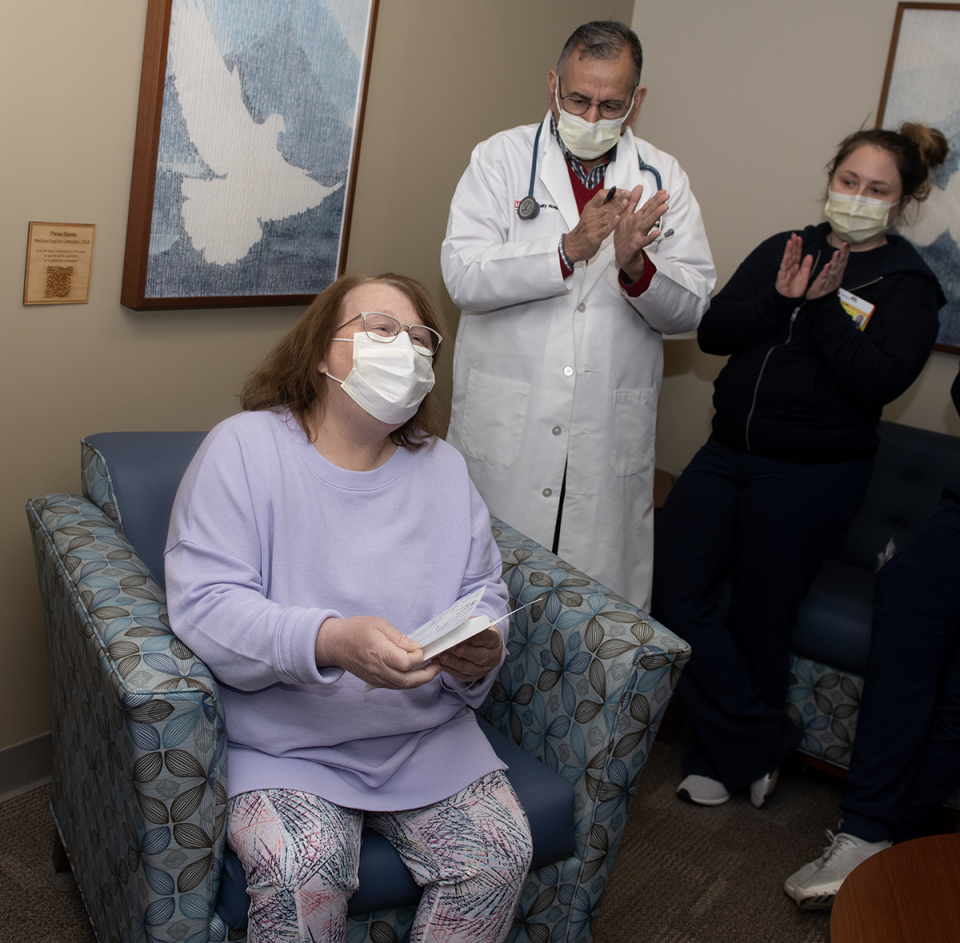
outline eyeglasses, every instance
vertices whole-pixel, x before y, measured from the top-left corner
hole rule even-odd
[[[582,116],[596,103],[578,94],[568,96],[558,95],[563,105],[563,110],[574,116]],[[633,102],[633,97],[630,102],[625,104],[620,101],[602,101],[596,105],[601,118],[609,120],[625,117]],[[558,75],[558,90],[560,90],[560,79]]]
[[[424,356],[434,356],[442,340],[442,336],[436,331],[424,325],[409,325],[403,324],[393,316],[380,312],[363,312],[341,325],[337,331],[359,319],[363,321],[363,330],[371,339],[383,343],[390,343],[405,329],[409,335],[414,350]]]

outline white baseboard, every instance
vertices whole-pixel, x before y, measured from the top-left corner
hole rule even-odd
[[[52,735],[48,733],[0,750],[0,802],[10,799],[50,782],[52,769]]]

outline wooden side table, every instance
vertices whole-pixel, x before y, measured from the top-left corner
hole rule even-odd
[[[960,938],[960,833],[921,838],[895,845],[874,855],[858,866],[842,884],[833,907],[830,925],[830,943],[956,943]]]

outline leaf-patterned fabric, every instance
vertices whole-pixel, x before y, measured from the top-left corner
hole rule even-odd
[[[290,790],[266,790],[244,793],[228,801],[227,841],[237,853],[248,877],[251,902],[248,933],[251,943],[297,943],[306,939],[339,943],[344,940],[348,898],[356,889],[362,827],[369,826],[387,838],[397,849],[419,885],[426,887],[411,930],[411,943],[453,943],[476,940],[501,941],[511,926],[518,896],[529,867],[532,849],[529,823],[504,771],[493,771],[449,798],[424,808],[394,812],[367,812],[347,809],[312,795]]]
[[[85,498],[54,493],[27,503],[47,627],[53,706],[54,775],[51,805],[100,942],[215,943],[245,940],[245,932],[228,929],[213,909],[219,885],[225,827],[225,721],[216,682],[206,667],[169,630],[163,591],[124,537],[107,468],[98,452],[85,445],[82,466]],[[574,856],[529,874],[508,941],[591,941],[593,920],[623,832],[627,810],[665,708],[691,651],[687,645],[638,609],[499,520],[492,521],[512,600],[534,604],[512,617],[507,657],[481,713],[498,729],[563,776],[575,787],[577,846]],[[347,943],[402,941],[409,932],[415,909],[407,907],[348,919]]]

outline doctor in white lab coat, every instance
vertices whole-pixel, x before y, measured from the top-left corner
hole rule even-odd
[[[639,84],[641,53],[635,34],[618,23],[590,23],[573,33],[548,81],[551,107],[543,122],[502,132],[477,146],[453,198],[440,258],[446,287],[461,311],[454,361],[454,391],[448,440],[464,454],[473,480],[492,512],[641,608],[649,609],[652,566],[654,448],[657,400],[662,378],[662,335],[695,330],[706,308],[716,276],[698,204],[676,159],[634,136],[628,126],[638,113],[647,89]],[[580,181],[570,157],[579,158]]]

